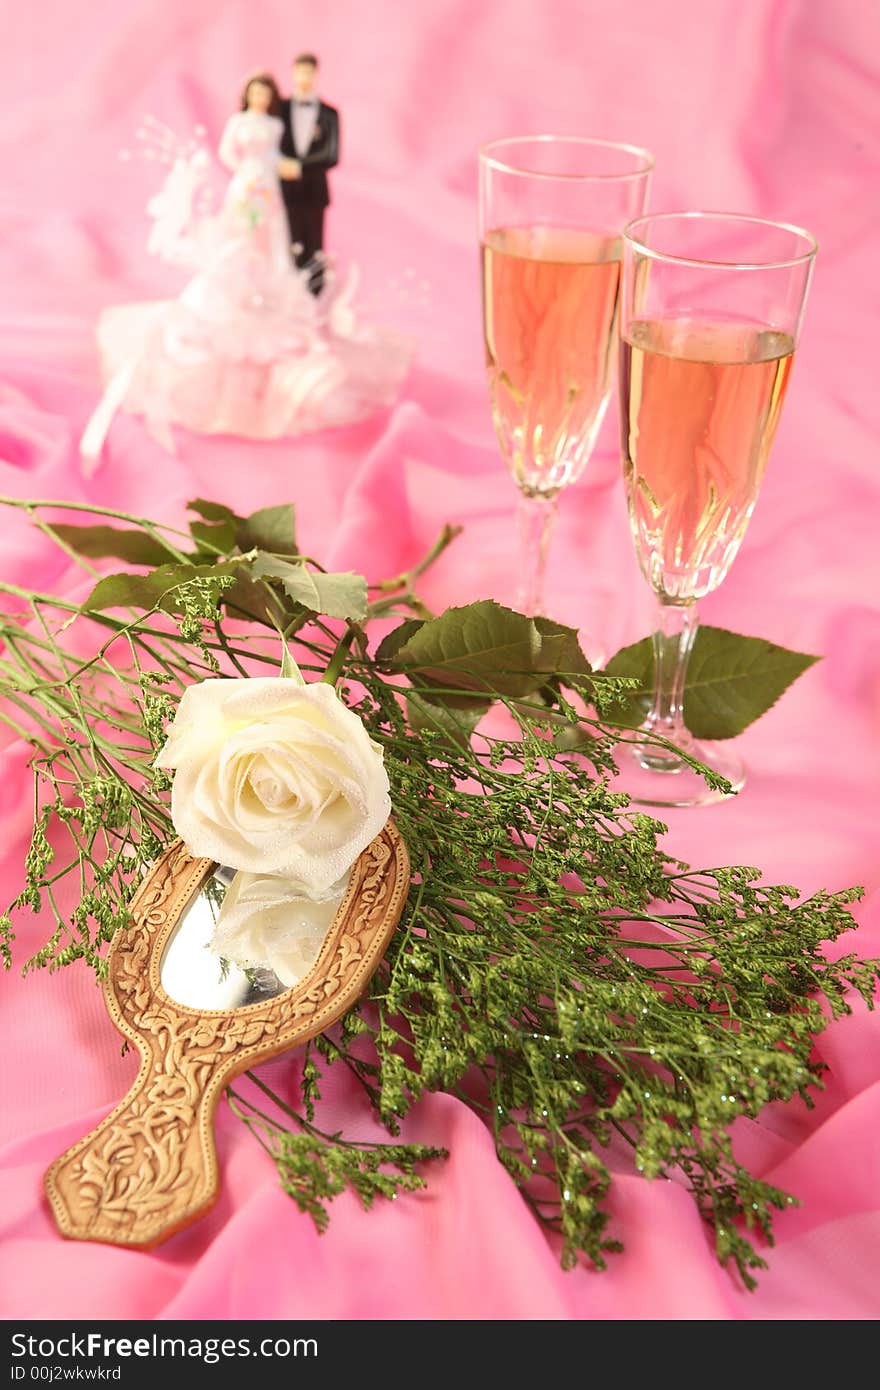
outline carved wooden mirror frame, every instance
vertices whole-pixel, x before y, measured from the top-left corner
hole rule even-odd
[[[97,1127],[53,1162],[45,1174],[45,1187],[58,1228],[65,1237],[149,1249],[205,1213],[219,1195],[219,1176],[213,1130],[214,1111],[224,1086],[243,1070],[313,1037],[338,1019],[363,991],[382,958],[402,912],[410,882],[409,861],[401,835],[390,820],[352,867],[348,888],[311,970],[295,985],[271,999],[229,1011],[196,1009],[175,1002],[161,985],[160,970],[165,948],[182,915],[217,867],[211,860],[191,857],[180,840],[171,845],[154,864],[132,902],[133,922],[113,938],[103,992],[111,1019],[141,1053],[141,1068],[127,1096]]]

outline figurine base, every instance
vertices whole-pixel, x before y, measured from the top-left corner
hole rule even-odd
[[[360,328],[349,337],[335,332],[328,326],[303,334],[292,324],[290,341],[281,354],[263,361],[253,355],[223,356],[194,340],[181,318],[179,301],[152,302],[111,307],[100,316],[97,334],[106,393],[83,438],[82,451],[87,463],[96,464],[116,409],[145,417],[152,433],[168,448],[173,448],[170,427],[176,425],[195,433],[271,440],[353,423],[394,402],[412,361],[413,343],[402,336],[380,328]]]

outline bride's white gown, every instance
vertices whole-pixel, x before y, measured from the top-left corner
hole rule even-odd
[[[195,275],[180,296],[179,305],[187,312],[178,327],[190,341],[199,340],[205,348],[230,360],[268,361],[311,340],[317,316],[315,302],[302,277],[292,269],[288,226],[277,174],[282,123],[273,116],[244,111],[229,118],[218,149],[221,162],[233,172],[219,217],[200,236],[204,269]]]
[[[393,399],[410,362],[411,346],[398,336],[360,322],[351,305],[352,284],[341,290],[329,273],[327,290],[316,300],[292,262],[287,221],[277,172],[282,124],[276,117],[247,111],[230,117],[218,148],[221,161],[232,173],[219,216],[201,219],[194,211],[207,162],[203,152],[177,160],[150,208],[154,221],[150,249],[167,260],[199,267],[176,300],[121,306],[104,312],[99,321],[98,334],[106,392],[82,439],[82,451],[88,466],[95,467],[116,409],[145,415],[154,435],[171,448],[170,424],[178,424],[196,432],[274,438],[360,419]]]

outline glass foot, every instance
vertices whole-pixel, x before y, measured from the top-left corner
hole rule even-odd
[[[730,792],[711,785],[685,761],[670,750],[654,744],[639,743],[635,734],[632,742],[621,744],[614,754],[620,775],[613,780],[613,789],[626,792],[634,804],[655,807],[688,807],[715,803],[729,799],[744,786],[746,778],[744,764],[735,751],[724,743],[700,742],[693,739],[679,740],[679,747],[730,784]]]

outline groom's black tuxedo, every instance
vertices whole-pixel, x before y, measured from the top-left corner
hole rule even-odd
[[[281,186],[291,232],[291,241],[302,248],[296,255],[297,266],[307,266],[323,248],[324,210],[330,201],[327,171],[339,162],[339,115],[336,108],[317,100],[317,114],[313,136],[307,150],[298,150],[296,143],[291,98],[284,98],[280,115],[284,126],[279,150],[283,156],[297,159],[302,167],[301,179],[283,180]],[[323,281],[319,266],[311,276],[311,287],[317,293]]]

